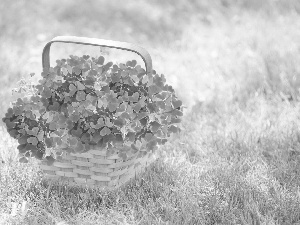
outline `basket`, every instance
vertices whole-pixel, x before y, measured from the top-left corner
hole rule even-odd
[[[48,166],[46,161],[42,161],[40,166],[46,179],[57,180],[72,186],[79,186],[98,187],[108,190],[112,190],[120,187],[128,182],[132,179],[134,179],[150,165],[156,158],[153,153],[148,153],[144,156],[139,158],[135,155],[129,158],[125,161],[116,154],[111,156],[106,155],[106,150],[97,149],[99,150],[89,150],[88,152],[76,154],[70,153],[71,154],[65,153],[61,160],[57,160],[50,166]]]
[[[46,160],[42,160],[40,164],[40,168],[44,174],[44,178],[52,180],[57,180],[72,186],[82,186],[95,187],[107,190],[112,190],[120,187],[124,185],[132,179],[136,178],[142,172],[152,163],[156,160],[155,153],[149,152],[143,156],[137,153],[129,157],[125,160],[117,155],[119,149],[115,148],[115,154],[108,156],[106,149],[96,149],[90,150],[84,153],[64,153],[61,158],[56,160],[51,166],[47,165]],[[92,38],[68,36],[59,36],[48,42],[44,48],[42,56],[42,64],[44,69],[50,68],[50,58],[49,56],[51,43],[58,42],[80,44],[107,47],[130,51],[137,53],[144,61],[147,74],[152,70],[152,61],[148,52],[144,49],[138,46],[129,43],[106,40]]]

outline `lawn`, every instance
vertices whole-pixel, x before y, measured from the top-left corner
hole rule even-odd
[[[17,87],[17,81],[33,72],[39,77],[41,70],[41,52],[47,41],[58,35],[73,35],[132,42],[145,47],[152,56],[154,69],[160,74],[164,74],[184,103],[185,107],[181,133],[175,136],[157,152],[158,159],[141,176],[124,187],[115,191],[103,192],[96,189],[73,188],[43,181],[35,159],[24,165],[17,162],[17,143],[6,132],[4,124],[0,121],[0,157],[5,163],[0,164],[0,224],[51,224],[55,225],[72,224],[210,224],[288,224],[300,224],[300,42],[300,5],[297,0],[286,1],[282,0],[231,0],[198,1],[188,0],[117,1],[91,0],[82,2],[77,0],[54,1],[18,1],[0,0],[0,62],[0,117],[4,115],[11,101],[19,96],[12,94],[12,89]],[[56,44],[51,51],[52,62],[69,54],[103,54],[119,61],[135,56],[103,49]]]

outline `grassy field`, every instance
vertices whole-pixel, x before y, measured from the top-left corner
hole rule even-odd
[[[57,225],[76,224],[80,225],[105,224],[249,224],[282,225],[300,224],[300,42],[300,3],[296,0],[232,0],[196,1],[190,0],[140,1],[94,1],[64,0],[16,1],[0,0],[0,84],[0,116],[3,116],[10,102],[17,97],[11,95],[11,90],[17,86],[17,81],[33,72],[41,74],[41,52],[46,42],[57,35],[74,35],[133,42],[145,47],[152,54],[154,69],[159,73],[165,74],[168,83],[172,85],[186,106],[182,132],[159,150],[158,159],[141,177],[116,192],[102,192],[98,190],[82,189],[51,185],[43,181],[35,160],[25,165],[17,162],[17,144],[6,132],[1,121],[0,126],[0,158],[6,162],[0,166],[0,224],[53,224]],[[56,45],[51,52],[53,62],[59,58],[72,53],[85,54],[90,51],[94,54],[99,54],[99,49]],[[122,54],[114,53],[118,60],[122,60]]]

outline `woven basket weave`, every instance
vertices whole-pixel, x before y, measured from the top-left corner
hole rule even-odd
[[[154,153],[148,153],[142,157],[138,157],[138,153],[124,160],[118,156],[117,151],[115,155],[108,156],[106,150],[102,149],[96,149],[83,153],[76,154],[70,153],[64,153],[61,160],[55,161],[53,165],[48,166],[46,161],[41,161],[40,169],[44,172],[45,178],[56,179],[66,182],[70,185],[80,185],[94,187],[101,187],[105,189],[115,189],[125,184],[140,173],[156,159]],[[136,45],[129,43],[83,37],[65,36],[60,36],[54,38],[45,45],[42,56],[42,61],[43,69],[47,69],[50,68],[50,48],[52,43],[57,42],[79,44],[86,45],[99,46],[119,49],[133,52],[139,55],[145,63],[146,73],[152,72],[152,59],[148,52],[144,49]]]
[[[48,166],[46,161],[42,161],[40,167],[44,173],[45,178],[59,180],[72,186],[80,186],[99,187],[105,189],[112,190],[125,184],[133,178],[135,178],[149,166],[156,159],[155,154],[149,152],[144,157],[137,158],[138,154],[136,154],[126,159],[125,161],[116,154],[109,156],[107,156],[106,150],[91,150],[87,152],[75,154],[73,153],[65,153],[61,160],[57,160],[50,166]]]

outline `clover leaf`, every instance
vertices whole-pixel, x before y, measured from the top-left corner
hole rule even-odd
[[[100,132],[101,137],[102,136],[108,135],[112,132],[111,131],[108,127],[104,127]]]

